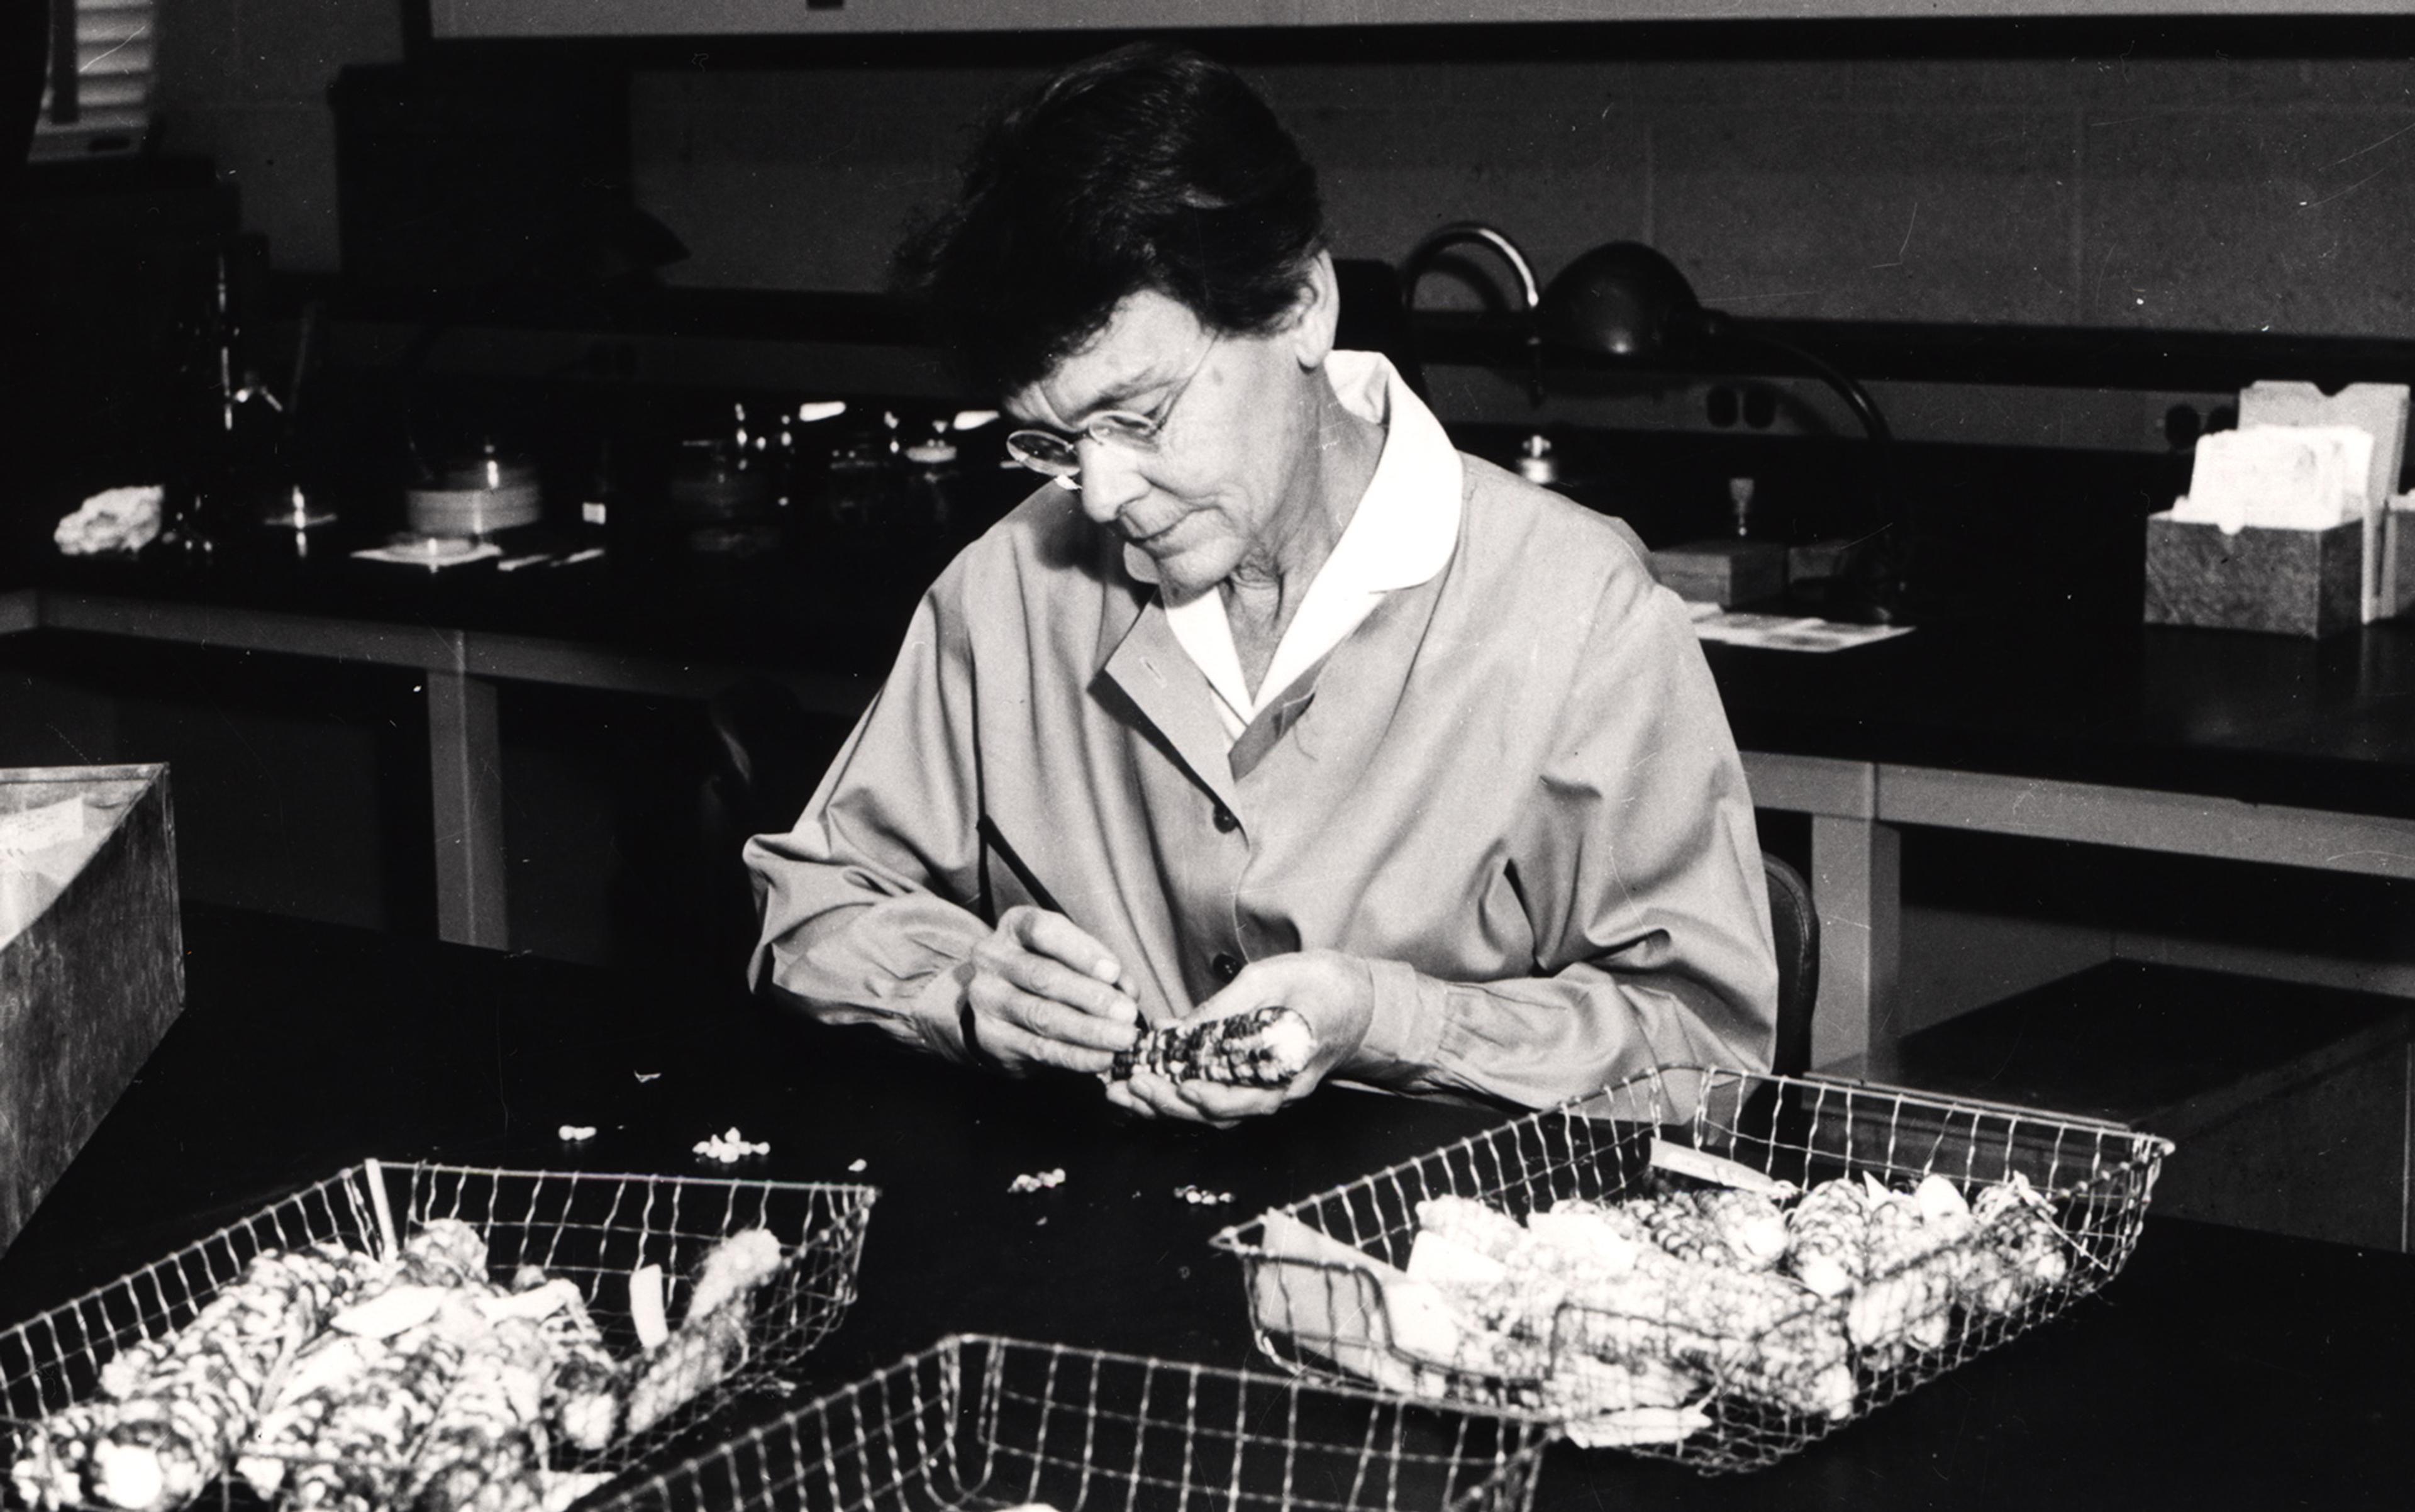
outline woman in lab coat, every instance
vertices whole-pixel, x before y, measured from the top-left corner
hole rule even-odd
[[[1145,1026],[1284,1004],[1307,1018],[1316,1053],[1288,1085],[1265,1089],[1136,1073],[1107,1095],[1140,1114],[1225,1123],[1275,1109],[1329,1078],[1543,1105],[1654,1063],[1768,1064],[1777,979],[1752,810],[1718,696],[1679,602],[1654,583],[1627,528],[1457,450],[1382,356],[1334,350],[1337,299],[1312,171],[1270,112],[1234,73],[1195,55],[1143,45],[1074,66],[1001,115],[975,152],[957,202],[909,244],[901,264],[1019,425],[1009,450],[1049,481],[954,561],[922,598],[892,673],[793,829],[747,846],[763,921],[753,980],[828,1021],[874,1023],[944,1055],[1102,1072]]]

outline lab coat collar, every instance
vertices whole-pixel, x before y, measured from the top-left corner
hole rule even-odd
[[[1374,476],[1318,576],[1312,597],[1333,602],[1342,595],[1365,599],[1431,582],[1448,561],[1458,538],[1464,482],[1460,457],[1441,426],[1381,354],[1335,352],[1325,367],[1343,405],[1360,417],[1388,427]],[[1216,712],[1218,696],[1175,630],[1162,591],[1148,592],[1134,620],[1116,637],[1101,669],[1153,725],[1197,781],[1228,807],[1234,803],[1237,785],[1229,757],[1233,741]],[[1156,584],[1155,562],[1129,545],[1121,551],[1126,571],[1138,584]]]

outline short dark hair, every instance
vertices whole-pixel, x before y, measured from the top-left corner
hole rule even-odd
[[[900,290],[923,302],[941,337],[981,380],[1006,393],[1028,385],[1096,336],[1123,297],[1147,288],[1177,300],[1219,334],[1263,334],[1276,328],[1299,298],[1310,260],[1325,244],[1314,171],[1264,101],[1232,70],[1194,52],[1142,42],[1072,65],[1007,108],[987,125],[968,159],[955,202],[909,235],[895,260]]]

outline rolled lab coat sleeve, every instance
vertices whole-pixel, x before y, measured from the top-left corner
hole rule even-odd
[[[1652,584],[1641,565],[1614,575],[1595,604],[1561,718],[1534,774],[1531,816],[1515,849],[1516,884],[1535,939],[1536,975],[1485,982],[1444,981],[1399,961],[1372,961],[1373,1023],[1348,1074],[1407,1090],[1470,1090],[1536,1107],[1583,1095],[1658,1062],[1767,1069],[1774,1047],[1777,974],[1761,855],[1747,783],[1713,679],[1678,599]]]
[[[795,827],[786,833],[755,836],[743,849],[762,928],[748,967],[750,983],[830,1023],[873,1023],[897,1038],[962,1058],[958,1014],[968,957],[990,928],[960,900],[978,896],[979,839],[970,636],[951,605],[960,603],[966,563],[960,559],[920,603],[889,678],[830,768]]]

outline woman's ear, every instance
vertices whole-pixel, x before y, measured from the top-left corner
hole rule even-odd
[[[1319,369],[1333,350],[1339,314],[1338,282],[1329,251],[1319,249],[1305,269],[1289,331],[1297,358],[1303,369]]]

